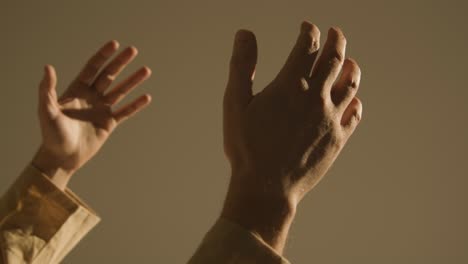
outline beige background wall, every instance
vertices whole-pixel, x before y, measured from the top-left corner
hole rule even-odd
[[[468,92],[466,71],[468,32],[467,5],[461,1],[324,1],[69,1],[2,1],[0,9],[1,54],[0,73],[1,165],[0,192],[4,191],[30,159],[39,143],[38,123],[36,117],[36,90],[44,63],[51,63],[57,67],[60,89],[64,88],[98,46],[110,39],[117,39],[124,45],[136,44],[141,54],[125,73],[147,64],[153,69],[153,77],[139,91],[150,91],[155,103],[143,113],[120,128],[100,153],[73,178],[70,187],[93,206],[104,220],[66,259],[65,263],[184,263],[194,251],[201,238],[219,214],[228,179],[228,165],[223,155],[221,127],[221,100],[225,84],[233,36],[238,28],[247,28],[256,32],[260,51],[256,91],[266,85],[279,70],[296,38],[300,22],[305,19],[315,22],[325,34],[329,26],[341,25],[348,39],[348,54],[359,61],[363,71],[363,80],[359,96],[365,105],[363,122],[326,178],[301,204],[286,250],[286,256],[295,263],[468,263],[468,240],[467,105]]]

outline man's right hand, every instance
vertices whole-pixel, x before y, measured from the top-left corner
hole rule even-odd
[[[313,188],[326,173],[353,132],[361,119],[362,107],[361,102],[355,97],[360,81],[360,69],[354,60],[345,59],[346,39],[339,28],[330,28],[322,53],[318,56],[319,48],[320,30],[314,25],[304,21],[295,46],[281,71],[267,87],[257,94],[253,96],[252,88],[257,56],[257,48],[255,36],[252,32],[241,30],[236,35],[230,67],[230,73],[224,99],[224,141],[226,154],[231,164],[232,172],[231,180],[222,216],[238,223],[253,232],[258,234],[269,244],[279,252],[283,250],[288,230],[294,216],[297,205],[307,192]]]

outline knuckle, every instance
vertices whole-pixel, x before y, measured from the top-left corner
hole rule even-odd
[[[340,68],[343,63],[343,62],[339,56],[340,55],[334,55],[329,58],[328,63],[327,65],[324,65],[323,69],[324,73],[321,75],[327,76],[331,74],[334,70]]]
[[[90,62],[89,62],[86,67],[87,71],[87,73],[95,73],[99,71],[100,69],[100,67],[94,63]]]
[[[103,72],[102,72],[101,76],[107,81],[114,81],[116,78],[116,74],[112,70],[108,69]]]
[[[344,61],[345,57],[344,50],[340,49],[333,49],[331,52],[330,57],[330,61],[334,63],[342,64]]]
[[[105,61],[109,58],[100,52],[96,54],[88,60],[88,64],[95,65],[100,65],[105,62]]]
[[[316,93],[316,95],[312,97],[312,104],[313,104],[316,111],[319,112],[323,113],[324,116],[328,116],[331,112],[330,109],[330,105],[329,98],[323,93]]]
[[[330,140],[330,144],[338,149],[341,149],[344,145],[346,141],[346,139],[342,132],[342,127],[340,121],[339,114],[335,113],[329,118],[331,118],[330,125],[330,133],[331,135]]]
[[[338,125],[335,124],[335,121],[332,130],[332,135],[330,141],[331,145],[332,145],[337,148],[340,149],[343,147],[344,141],[340,133],[340,129]]]
[[[298,90],[303,91],[308,91],[310,87],[308,80],[304,78],[300,78],[298,83],[297,85],[300,89]]]
[[[321,126],[321,130],[322,138],[324,146],[329,150],[333,152],[339,151],[343,146],[345,142],[345,140],[343,136],[342,135],[340,127],[332,120],[328,119],[329,120],[324,120]]]
[[[359,65],[353,59],[347,58],[344,63],[347,70],[346,71],[348,72],[347,76],[348,76],[345,84],[348,89],[353,90],[357,90],[359,86],[360,82],[361,71]]]
[[[334,139],[333,143],[336,149],[339,150],[343,148],[346,142],[346,138],[343,134],[338,132],[340,130],[336,130],[336,133],[334,133]]]
[[[88,63],[85,67],[82,73],[83,78],[87,81],[91,81],[94,77],[95,74],[99,71],[99,67],[96,65],[92,63]]]
[[[253,58],[248,54],[241,54],[237,53],[239,54],[235,54],[231,57],[230,64],[231,69],[239,71],[244,70],[246,67],[251,65],[254,58]]]
[[[348,84],[349,89],[352,90],[357,90],[358,88],[358,82],[355,80],[350,80]]]

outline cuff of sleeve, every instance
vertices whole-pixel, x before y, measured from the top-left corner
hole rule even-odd
[[[34,263],[58,263],[97,223],[101,220],[92,209],[81,200],[69,189],[62,191],[54,185],[46,175],[30,164],[12,185],[3,198],[0,205],[0,225],[7,250],[19,254],[33,256]],[[34,240],[29,238],[39,239],[45,243],[32,243],[30,247],[25,241]]]
[[[252,233],[235,223],[223,218],[219,218],[215,224],[204,238],[196,253],[189,262],[189,264],[214,263],[221,261],[228,263],[257,263],[280,264],[290,264],[290,262],[281,256],[258,236]]]

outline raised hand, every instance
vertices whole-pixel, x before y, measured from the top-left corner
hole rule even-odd
[[[224,99],[224,141],[226,154],[231,164],[232,172],[231,180],[222,216],[235,221],[259,235],[274,248],[281,253],[297,205],[307,192],[313,188],[325,174],[361,120],[362,104],[355,95],[359,85],[361,72],[355,60],[345,59],[346,39],[339,28],[330,28],[322,53],[318,56],[319,48],[320,30],[314,25],[304,21],[295,46],[282,69],[274,80],[258,94],[253,95],[252,88],[257,58],[257,48],[255,36],[252,32],[241,30],[236,35],[230,67],[230,73]]]
[[[114,80],[120,73],[138,54],[136,47],[127,47],[106,65],[105,64],[119,48],[118,41],[110,41],[99,49],[97,53],[91,57],[81,72],[59,99],[56,92],[57,77],[54,68],[49,65],[45,66],[43,79],[39,87],[39,102],[38,109],[42,138],[42,143],[33,160],[33,165],[49,176],[59,188],[65,188],[72,174],[92,158],[105,142],[116,127],[124,121],[138,112],[151,102],[151,96],[146,94],[139,97],[128,104],[114,110],[112,108],[130,92],[151,76],[151,70],[147,67],[140,68],[126,79],[110,88]]]

